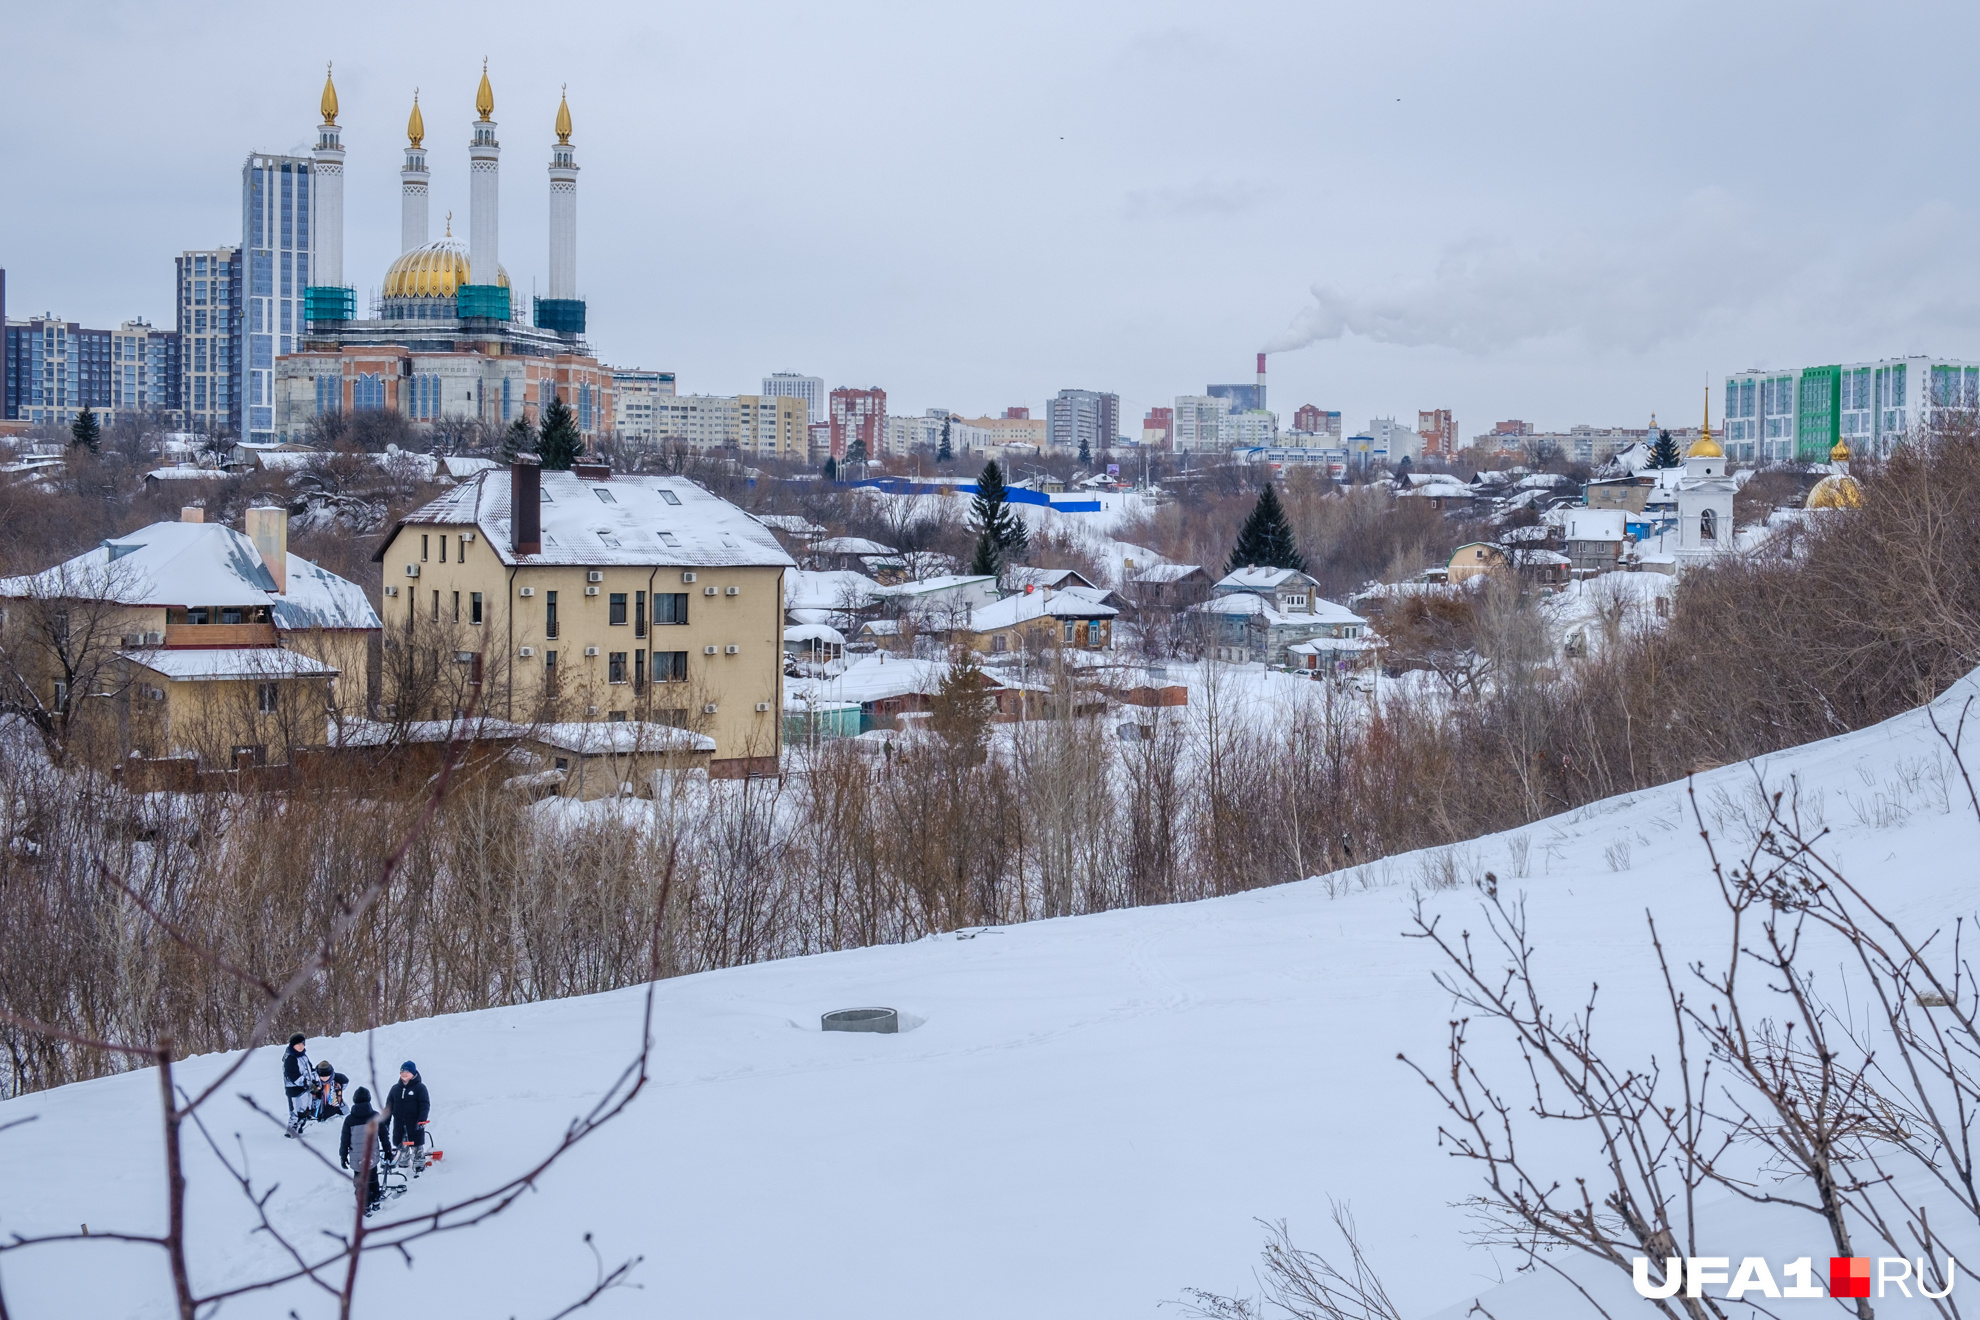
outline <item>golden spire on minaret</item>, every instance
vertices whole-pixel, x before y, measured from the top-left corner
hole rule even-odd
[[[487,71],[487,61],[484,57],[484,68],[476,95],[475,106],[481,122],[490,122],[494,105],[494,99]]]
[[[567,83],[560,94],[560,106],[555,120],[554,129],[560,144],[568,145],[573,128],[567,101]]]
[[[414,148],[422,147],[424,132],[423,118],[419,105],[417,88],[414,101],[407,127],[409,145]]]
[[[1687,450],[1686,457],[1719,458],[1725,456],[1722,447],[1713,439],[1709,425],[1710,411],[1709,399],[1710,388],[1708,383],[1705,388],[1705,401],[1704,418],[1699,439],[1695,441]]]
[[[331,74],[331,66],[326,64],[326,81],[320,103],[320,110],[325,124],[335,124],[339,108],[338,100]]]
[[[445,237],[451,238],[451,210],[446,214]]]

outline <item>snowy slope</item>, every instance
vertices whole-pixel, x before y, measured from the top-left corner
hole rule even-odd
[[[660,986],[656,1081],[627,1117],[553,1169],[536,1194],[487,1227],[422,1247],[413,1267],[375,1258],[361,1281],[362,1314],[545,1316],[590,1284],[589,1230],[609,1261],[639,1253],[642,1290],[611,1293],[585,1314],[780,1317],[1146,1317],[1185,1286],[1249,1291],[1260,1217],[1288,1219],[1296,1237],[1325,1249],[1328,1200],[1347,1200],[1406,1315],[1463,1314],[1480,1295],[1498,1316],[1552,1314],[1543,1280],[1497,1285],[1512,1263],[1462,1244],[1466,1220],[1451,1204],[1474,1190],[1475,1173],[1436,1149],[1436,1103],[1394,1058],[1399,1049],[1435,1064],[1450,1006],[1430,981],[1434,950],[1404,937],[1410,889],[1444,860],[1410,855],[1343,876],[1197,904],[1102,915],[704,974]],[[1534,931],[1564,999],[1598,976],[1618,1031],[1662,1019],[1641,922],[1652,906],[1677,961],[1707,953],[1715,933],[1701,846],[1678,784],[1458,847],[1447,859],[1464,875],[1490,869],[1530,895]],[[624,1064],[634,1044],[641,998],[637,991],[397,1025],[376,1033],[380,1075],[410,1055],[432,1086],[446,1164],[399,1205],[411,1210],[523,1168]],[[1933,925],[1973,906],[1970,858],[1980,833],[1921,712],[1776,757],[1761,768],[1771,782],[1793,775],[1836,832],[1833,850],[1902,914]],[[39,1117],[0,1136],[0,1233],[91,1227],[155,1230],[160,1220],[154,1078],[141,1072],[0,1104],[0,1122]],[[165,1315],[163,1265],[143,1249],[85,1244],[0,1261],[15,1317]],[[342,1226],[348,1192],[229,1100],[215,1128],[242,1134],[258,1175],[282,1180],[273,1213],[298,1236]],[[278,1263],[207,1156],[195,1151],[189,1170],[199,1280],[242,1278]],[[822,1010],[891,1004],[926,1021],[894,1038],[819,1033]],[[243,1302],[226,1315],[329,1315],[321,1296],[301,1290]],[[1750,795],[1755,769],[1735,765],[1698,778],[1717,815]],[[1755,1227],[1755,1253],[1825,1255],[1819,1232]],[[362,1081],[368,1073],[362,1037],[312,1045]],[[245,1080],[268,1104],[280,1104],[275,1050],[253,1060]],[[1475,927],[1478,894],[1465,888],[1431,895],[1432,907]],[[1941,707],[1980,693],[1970,678]],[[193,1084],[221,1061],[186,1064]]]

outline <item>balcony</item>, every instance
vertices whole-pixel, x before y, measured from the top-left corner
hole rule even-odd
[[[277,644],[276,630],[271,623],[247,623],[239,624],[169,624],[165,630],[164,647],[169,648],[203,648],[273,646]]]

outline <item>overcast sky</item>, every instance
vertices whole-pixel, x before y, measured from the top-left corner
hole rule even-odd
[[[0,0],[0,252],[12,318],[45,310],[99,326],[137,315],[170,324],[172,259],[181,249],[238,242],[242,157],[311,143],[325,60],[335,62],[347,151],[346,278],[367,299],[398,251],[398,172],[412,90],[422,89],[436,237],[448,209],[465,233],[467,130],[483,54],[489,58],[503,153],[502,259],[520,292],[544,286],[548,150],[559,85],[568,82],[580,162],[579,277],[595,349],[607,362],[678,371],[682,392],[743,393],[775,369],[888,390],[890,411],[1037,409],[1061,386],[1117,390],[1130,433],[1146,407],[1216,381],[1249,380],[1255,352],[1272,347],[1272,405],[1339,408],[1348,424],[1450,406],[1467,436],[1514,416],[1549,427],[1695,419],[1708,375],[1917,352],[1980,359],[1980,278],[1974,264],[1977,5],[1948,3],[1752,4],[1144,3],[554,5],[43,5]]]

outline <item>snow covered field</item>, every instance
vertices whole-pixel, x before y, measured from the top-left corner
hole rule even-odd
[[[1261,1234],[1252,1217],[1286,1218],[1297,1241],[1333,1254],[1329,1200],[1350,1202],[1366,1246],[1405,1315],[1461,1317],[1478,1297],[1499,1318],[1570,1313],[1557,1283],[1513,1276],[1513,1256],[1465,1245],[1466,1214],[1452,1204],[1475,1191],[1478,1172],[1437,1149],[1441,1106],[1394,1057],[1401,1050],[1436,1070],[1452,1005],[1432,984],[1436,950],[1405,937],[1411,888],[1446,870],[1526,891],[1542,968],[1563,1007],[1598,979],[1616,1053],[1657,1050],[1668,1015],[1642,928],[1651,908],[1676,962],[1717,953],[1720,912],[1682,784],[1603,802],[1514,833],[1295,885],[1196,904],[1104,914],[702,974],[659,986],[655,1081],[627,1115],[552,1169],[537,1192],[485,1227],[419,1248],[414,1265],[374,1257],[360,1282],[360,1314],[548,1317],[591,1284],[590,1231],[608,1262],[639,1254],[638,1291],[612,1291],[585,1314],[838,1318],[1152,1316],[1185,1286],[1248,1292]],[[431,1090],[444,1164],[392,1208],[410,1212],[522,1170],[634,1053],[641,990],[395,1025],[376,1033],[374,1082],[363,1037],[312,1042],[312,1054],[377,1087],[403,1057],[416,1059]],[[1797,776],[1804,802],[1834,829],[1827,851],[1914,928],[1932,928],[1973,909],[1979,827],[1922,712],[1769,759],[1758,769],[1772,785]],[[163,1220],[154,1077],[139,1072],[0,1103],[0,1149],[0,1233],[157,1228]],[[169,1289],[160,1252],[82,1243],[0,1258],[12,1316],[164,1316]],[[280,1181],[272,1214],[299,1239],[348,1222],[348,1189],[230,1099],[208,1121],[227,1140],[238,1130],[259,1179]],[[195,1143],[188,1167],[196,1281],[204,1287],[279,1267],[234,1190]],[[1812,1217],[1729,1204],[1706,1213],[1730,1255],[1827,1256],[1827,1236]],[[885,1004],[924,1020],[898,1037],[820,1033],[822,1011]],[[1756,779],[1754,766],[1729,766],[1697,778],[1710,819],[1729,832]],[[329,1315],[323,1296],[301,1288],[233,1304],[230,1316]],[[1476,930],[1480,894],[1468,887],[1428,894],[1430,910]],[[241,1077],[266,1105],[280,1105],[277,1050],[266,1048]],[[1979,1264],[1980,1238],[1948,1212],[1941,1223]],[[1833,1314],[1831,1302],[1781,1302],[1777,1314]],[[1937,704],[1949,710],[1980,692],[1970,678]],[[222,1064],[211,1057],[183,1065],[191,1086]]]

